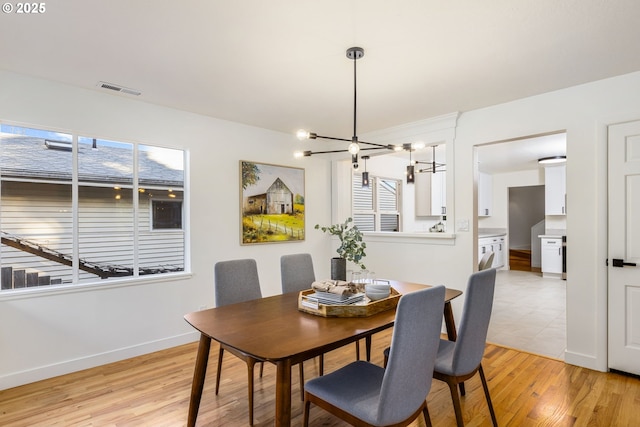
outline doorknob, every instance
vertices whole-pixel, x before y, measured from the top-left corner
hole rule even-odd
[[[613,267],[618,267],[631,266],[635,267],[636,265],[636,263],[624,262],[624,260],[620,259],[612,259],[612,263]]]

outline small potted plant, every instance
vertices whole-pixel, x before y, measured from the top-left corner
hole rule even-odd
[[[344,223],[325,226],[315,225],[315,229],[319,229],[323,232],[326,232],[339,238],[340,244],[336,251],[339,256],[332,258],[331,271],[331,279],[336,280],[346,280],[346,262],[351,261],[362,269],[366,268],[362,261],[365,256],[366,243],[363,240],[362,232],[354,225],[351,216]]]

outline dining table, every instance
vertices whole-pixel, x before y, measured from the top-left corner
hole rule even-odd
[[[187,426],[195,426],[203,390],[211,344],[212,340],[236,349],[257,359],[276,364],[275,426],[291,426],[291,367],[296,364],[362,339],[370,341],[372,335],[393,326],[395,318],[395,308],[364,317],[323,317],[298,310],[298,292],[291,292],[190,313],[184,316],[185,320],[201,333],[198,347],[191,391]],[[444,318],[448,340],[456,340],[456,330],[451,301],[463,293],[458,290],[447,288],[445,293]],[[425,288],[431,285],[389,280],[390,285],[401,295]]]

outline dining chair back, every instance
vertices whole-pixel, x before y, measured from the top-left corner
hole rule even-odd
[[[457,386],[461,385],[461,393],[465,395],[463,382],[479,372],[494,426],[498,426],[481,363],[486,345],[486,340],[492,309],[495,287],[496,269],[487,269],[472,274],[469,278],[466,290],[462,316],[456,341],[440,340],[434,371],[434,378],[447,382],[451,393],[458,426],[464,426]]]
[[[216,307],[262,298],[262,296],[256,262],[254,259],[241,259],[237,260],[222,261],[215,264],[214,271],[214,281],[215,299]]]
[[[281,256],[281,278],[282,292],[285,293],[310,289],[312,284],[315,280],[315,276],[311,254],[305,253],[300,253]]]
[[[214,267],[214,279],[215,303],[217,307],[258,299],[262,297],[256,261],[252,258],[217,262]],[[263,372],[263,361],[257,359],[221,343],[219,350],[215,393],[218,394],[220,382],[223,358],[225,349],[247,363],[248,374],[249,425],[253,425],[253,397],[254,385],[253,370],[255,363],[260,362],[260,377]]]
[[[480,261],[478,266],[478,270],[481,271],[486,269],[491,268],[495,254],[493,251],[487,251],[483,256]]]
[[[308,425],[310,402],[357,426],[405,426],[409,424],[423,412],[427,426],[431,425],[426,404],[426,397],[430,390],[433,370],[441,330],[445,291],[444,286],[437,286],[403,295],[398,303],[387,369],[368,362],[360,361],[353,362],[327,375],[310,380],[305,385],[304,426]]]

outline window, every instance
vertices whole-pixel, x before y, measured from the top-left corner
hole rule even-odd
[[[3,235],[0,248],[1,290],[57,284],[84,283],[127,277],[183,271],[185,267],[183,217],[184,151],[13,126],[0,126],[0,227]],[[159,234],[151,232],[156,228],[165,231]]]
[[[401,199],[400,195],[402,184],[400,180],[370,176],[370,187],[362,187],[362,181],[361,174],[354,173],[352,176],[352,209],[354,222],[361,231],[400,231],[400,225]]]
[[[182,201],[172,201],[152,200],[152,224],[154,230],[167,229],[182,229]]]

